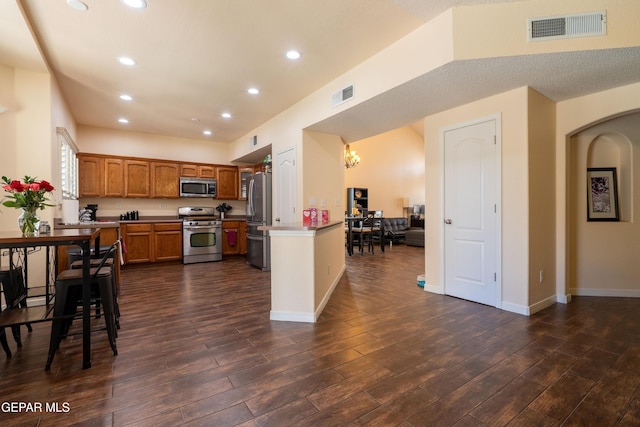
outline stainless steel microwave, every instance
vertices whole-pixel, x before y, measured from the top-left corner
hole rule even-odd
[[[217,184],[216,179],[210,178],[202,178],[180,177],[180,197],[204,197],[217,198]]]

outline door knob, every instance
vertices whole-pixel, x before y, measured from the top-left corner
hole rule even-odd
[[[452,224],[452,220],[450,219],[446,219],[444,220],[445,224]]]

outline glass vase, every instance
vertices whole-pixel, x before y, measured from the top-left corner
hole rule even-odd
[[[22,213],[18,219],[18,224],[23,236],[37,236],[39,228],[40,223],[40,219],[37,213],[38,208],[22,208]]]

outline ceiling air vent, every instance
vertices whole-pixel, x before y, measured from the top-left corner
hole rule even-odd
[[[606,11],[592,13],[567,15],[528,19],[528,41],[534,41],[560,39],[606,35]]]
[[[331,101],[332,107],[337,106],[345,102],[354,97],[354,85],[352,84],[337,92],[332,95],[332,103]]]

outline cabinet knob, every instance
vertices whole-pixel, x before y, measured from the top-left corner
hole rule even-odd
[[[450,219],[446,219],[444,220],[445,224],[452,224],[452,220]]]

